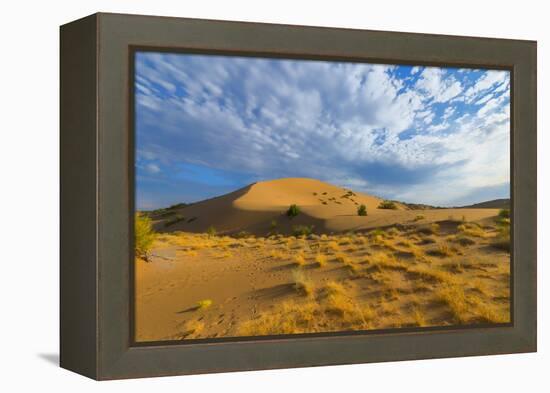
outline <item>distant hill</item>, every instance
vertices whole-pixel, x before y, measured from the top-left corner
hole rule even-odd
[[[498,199],[487,201],[465,206],[461,206],[461,208],[484,208],[505,209],[509,209],[510,207],[510,199],[508,198],[506,199]]]

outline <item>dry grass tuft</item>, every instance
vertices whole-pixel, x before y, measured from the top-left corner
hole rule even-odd
[[[286,255],[282,250],[274,249],[272,250],[271,250],[269,255],[270,255],[271,258],[279,260],[287,258],[286,257]]]
[[[302,266],[306,264],[306,261],[304,256],[301,252],[294,257],[294,261],[298,266]]]
[[[187,322],[184,326],[184,330],[181,335],[182,338],[198,338],[200,334],[200,333],[204,331],[205,325],[202,321],[192,320]]]
[[[217,254],[216,253],[216,257],[220,259],[230,258],[234,255],[229,251],[223,251]]]
[[[177,253],[178,254],[182,256],[193,257],[194,257],[198,256],[198,252],[195,250],[178,250]]]
[[[213,302],[211,299],[205,299],[197,302],[197,308],[200,309],[206,309],[212,306]]]
[[[340,250],[340,248],[339,244],[335,241],[330,241],[327,245],[328,249],[331,250],[335,252]]]
[[[466,236],[474,237],[483,238],[487,237],[487,234],[485,232],[478,224],[474,223],[465,223],[457,226],[457,230],[461,233]]]
[[[326,285],[324,289],[327,294],[330,295],[339,294],[343,295],[346,291],[343,285],[342,284],[335,281],[329,281]]]
[[[323,254],[319,253],[315,255],[315,260],[318,266],[321,267],[325,266],[327,263],[327,257]]]
[[[307,332],[315,332],[320,330],[316,322],[319,311],[319,306],[315,303],[303,303],[285,302],[280,306],[268,312],[262,313],[259,317],[245,322],[240,325],[238,331],[240,335],[247,336],[275,335],[276,334],[295,334]]]
[[[416,325],[420,327],[424,327],[428,325],[425,317],[422,313],[417,307],[413,307],[412,312],[412,316]]]
[[[348,256],[344,253],[339,253],[335,255],[336,262],[337,261],[341,263],[346,264],[352,263],[351,262],[351,260],[349,256]]]
[[[302,294],[306,296],[311,296],[314,291],[314,286],[312,281],[305,275],[303,271],[299,270],[294,270],[292,273],[292,277],[293,283],[295,290]]]
[[[459,285],[455,285],[445,284],[436,290],[436,298],[445,304],[449,309],[452,314],[453,318],[456,323],[465,323],[467,320],[467,313],[469,308],[463,288]]]
[[[403,271],[408,269],[408,265],[395,257],[395,256],[382,253],[378,253],[371,257],[368,261],[371,266],[376,267],[380,269],[384,269],[399,270]]]
[[[457,276],[441,270],[436,269],[436,268],[423,265],[418,266],[409,267],[408,272],[412,275],[429,282],[435,282],[447,284],[456,284],[460,282],[460,280]]]
[[[440,257],[449,257],[453,255],[454,253],[450,246],[449,245],[445,243],[441,243],[434,249],[428,252],[432,255]]]

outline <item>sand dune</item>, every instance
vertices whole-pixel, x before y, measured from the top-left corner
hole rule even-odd
[[[366,194],[342,188],[318,180],[306,178],[285,178],[275,180],[259,182],[225,195],[200,202],[153,217],[156,230],[162,232],[184,231],[197,233],[204,232],[209,228],[215,228],[218,233],[233,234],[244,231],[259,235],[265,235],[275,230],[279,233],[288,234],[292,232],[292,228],[301,225],[313,226],[313,232],[318,233],[343,232],[353,230],[364,230],[416,221],[420,215],[425,222],[434,222],[452,219],[464,219],[470,221],[482,220],[497,215],[498,209],[448,209],[412,210],[397,202],[397,210],[378,209],[382,199]],[[284,214],[291,204],[299,205],[300,215],[291,219]],[[367,207],[368,216],[358,216],[356,210],[362,203]]]
[[[499,209],[480,208],[416,209],[399,203],[396,210],[378,208],[381,199],[312,179],[290,178],[255,183],[231,193],[183,207],[169,208],[150,213],[158,234],[150,251],[149,262],[136,258],[136,337],[138,341],[147,341],[305,333],[487,323],[507,323],[510,317],[509,290],[510,286],[509,221],[498,216]],[[313,225],[316,236],[296,233],[293,229],[300,225]],[[298,205],[301,212],[295,217],[289,218],[285,213],[292,203]],[[358,216],[357,207],[363,203],[367,208],[368,216]],[[232,236],[242,231],[249,232],[244,236]]]

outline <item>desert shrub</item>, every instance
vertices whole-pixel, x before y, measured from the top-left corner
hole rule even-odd
[[[210,307],[213,303],[214,302],[210,299],[205,299],[197,302],[197,308],[200,309],[205,309]]]
[[[480,226],[475,223],[466,223],[468,224],[464,224],[458,225],[457,229],[463,234],[467,236],[483,238],[487,237],[485,232]]]
[[[494,240],[493,242],[493,246],[495,247],[509,252],[510,250],[510,225],[505,223],[504,224],[500,224],[498,230],[498,234]]]
[[[379,228],[372,230],[368,232],[368,235],[372,238],[374,238],[378,236],[382,237],[386,236],[386,232],[383,230]]]
[[[395,202],[389,200],[385,200],[379,203],[381,204],[378,205],[378,209],[390,209],[394,210],[397,209],[397,204],[396,206]]]
[[[209,237],[211,237],[216,236],[217,232],[217,231],[214,226],[211,226],[207,228],[207,233]]]
[[[180,222],[185,221],[185,217],[182,216],[178,214],[175,214],[175,215],[164,223],[164,226],[167,227],[171,226]]]
[[[299,207],[295,204],[291,204],[286,213],[286,215],[290,218],[296,217],[300,212],[300,211]]]
[[[413,221],[416,221],[414,222],[419,221],[425,219],[425,216],[423,215],[417,215],[414,219]]]
[[[311,226],[305,225],[296,225],[292,227],[292,234],[297,237],[300,236],[306,236],[310,235],[313,231],[314,227],[312,224]]]
[[[148,258],[148,253],[150,250],[155,239],[156,235],[152,227],[152,223],[150,218],[139,213],[135,215],[135,252],[137,256],[145,259],[146,261]]]
[[[362,204],[358,207],[357,212],[357,214],[360,216],[367,216],[367,209],[365,205],[363,204]]]
[[[452,285],[446,284],[437,289],[436,294],[436,298],[446,305],[447,305],[453,316],[454,321],[457,323],[462,323],[466,322],[466,315],[468,311],[469,307],[467,303],[466,298],[464,291],[462,287],[458,285]]]
[[[399,231],[396,227],[392,227],[387,230],[387,234],[391,236],[395,236],[399,235]]]
[[[329,281],[326,285],[324,289],[327,295],[332,295],[338,294],[342,295],[346,293],[346,291],[344,287],[341,283],[334,281]]]
[[[443,243],[438,245],[435,249],[428,252],[432,255],[442,257],[448,257],[453,255],[453,252],[451,248],[445,243]]]
[[[509,219],[510,217],[510,209],[500,209],[498,215],[499,218],[504,218]]]

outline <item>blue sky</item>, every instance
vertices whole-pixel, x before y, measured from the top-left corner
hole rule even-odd
[[[255,58],[203,55],[138,52],[136,56],[136,203],[138,209],[152,209],[180,202],[191,202],[223,194],[257,181],[285,177],[310,177],[389,199],[446,206],[462,205],[492,199],[509,197],[510,87],[508,71]]]

